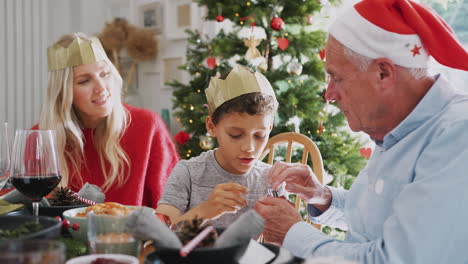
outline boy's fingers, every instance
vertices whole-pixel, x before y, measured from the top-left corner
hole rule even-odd
[[[235,193],[227,191],[222,194],[224,199],[229,200],[235,201],[237,205],[244,207],[247,203],[246,199],[242,195]]]
[[[227,191],[231,191],[244,193],[248,193],[248,189],[244,186],[241,185],[237,183],[226,183],[224,184],[220,184],[223,190]]]

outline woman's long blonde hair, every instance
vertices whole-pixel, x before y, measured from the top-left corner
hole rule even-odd
[[[80,172],[83,165],[84,153],[84,139],[81,127],[81,123],[73,104],[73,67],[66,68],[49,72],[48,77],[48,85],[47,96],[45,106],[41,114],[39,125],[39,129],[52,129],[56,131],[58,152],[60,157],[62,180],[62,185],[68,185],[69,180],[76,177],[80,185],[84,183],[81,177]],[[122,103],[120,95],[122,89],[123,81],[120,75],[112,63],[106,57],[105,62],[110,66],[112,74],[114,77],[116,88],[113,92],[112,97],[114,105],[111,114],[95,128],[93,135],[93,139],[100,161],[101,168],[105,181],[101,187],[105,192],[114,184],[121,186],[125,183],[129,174],[130,166],[130,162],[125,152],[120,145],[120,139],[128,125],[130,116]],[[82,33],[76,33],[71,35],[67,35],[61,38],[57,43],[67,48],[74,39],[78,37],[89,40],[87,36]],[[109,165],[107,170],[106,164]]]

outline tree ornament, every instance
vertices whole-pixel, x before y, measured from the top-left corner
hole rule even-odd
[[[372,153],[372,148],[360,148],[359,153],[360,151],[361,156],[366,157],[364,158],[369,159]]]
[[[208,133],[204,136],[201,136],[200,139],[200,144],[199,142],[200,147],[204,150],[210,150],[214,148],[215,144],[213,137],[211,137]]]
[[[178,142],[181,146],[185,145],[186,142],[190,140],[190,134],[184,131],[181,131],[177,133],[174,138],[176,142]]]
[[[291,125],[291,123],[294,127],[294,131],[297,133],[300,133],[300,125],[302,121],[302,119],[295,115],[296,116],[291,117],[286,123],[286,125]]]
[[[206,60],[207,67],[212,70],[216,67],[217,61],[216,63],[216,58],[214,57],[208,57]]]
[[[289,74],[294,75],[300,75],[302,72],[303,66],[299,63],[297,58],[294,58],[287,66],[287,70]]]
[[[256,47],[260,44],[263,39],[266,39],[266,35],[265,30],[261,27],[254,26],[249,28],[245,27],[241,30],[240,31],[239,30],[238,37],[244,40],[244,44],[248,47],[248,49],[245,55],[245,59],[249,61],[262,56],[260,52]]]
[[[271,21],[271,23],[270,24],[273,30],[279,31],[284,28],[285,23],[282,18],[278,17],[274,17]]]
[[[320,121],[319,126],[317,130],[317,134],[321,135],[324,131],[325,129],[325,128],[321,122]]]
[[[225,17],[224,19],[224,16],[223,16],[219,14],[219,15],[216,16],[216,20],[217,22],[221,22],[224,21]]]
[[[265,62],[263,62],[259,64],[257,68],[261,71],[264,72],[266,72],[268,69],[268,64]]]
[[[326,54],[325,53],[325,49],[323,49],[319,51],[319,55],[321,60],[324,61],[325,59]]]
[[[278,46],[282,51],[283,49],[283,51],[287,49],[289,45],[289,41],[288,39],[283,37],[279,37],[278,39],[277,37]]]

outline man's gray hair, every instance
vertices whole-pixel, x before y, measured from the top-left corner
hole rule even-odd
[[[371,58],[360,54],[344,46],[343,47],[345,56],[362,72],[367,71],[367,70],[370,65],[370,64],[375,60]],[[417,80],[427,76],[428,72],[426,68],[410,68],[399,66],[408,71],[409,71],[412,76]]]

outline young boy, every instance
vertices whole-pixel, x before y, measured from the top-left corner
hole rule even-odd
[[[196,216],[209,220],[217,227],[226,227],[245,211],[252,208],[258,199],[266,195],[269,187],[267,173],[271,166],[258,160],[269,138],[278,104],[272,88],[267,79],[261,74],[241,65],[236,65],[226,78],[212,77],[209,86],[205,91],[209,107],[209,115],[206,119],[206,127],[211,136],[217,138],[219,146],[216,150],[211,150],[189,160],[181,160],[174,168],[168,180],[162,197],[158,203],[157,213],[168,215],[173,223],[192,218]]]

